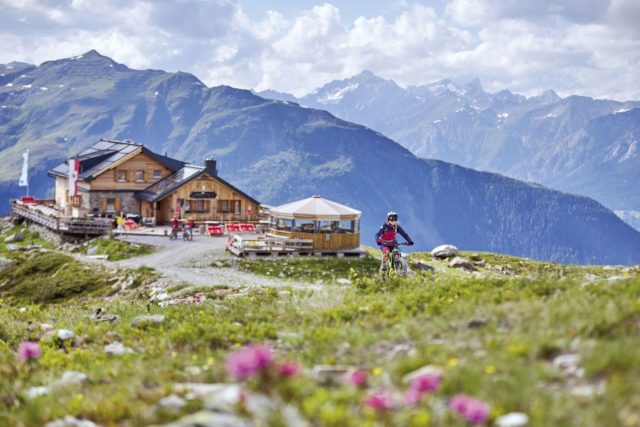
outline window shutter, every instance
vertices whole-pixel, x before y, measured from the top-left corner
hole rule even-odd
[[[118,171],[117,169],[113,169],[114,179],[115,182],[119,181],[118,180]]]
[[[121,199],[120,197],[116,197],[115,200],[115,210],[118,214],[121,210]]]
[[[107,208],[107,199],[106,197],[102,197],[100,202],[101,208],[100,207],[101,212],[106,212]]]

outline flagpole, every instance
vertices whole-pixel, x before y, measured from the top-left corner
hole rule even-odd
[[[29,197],[29,180],[28,171],[27,169],[26,189],[26,197]],[[27,160],[30,152],[30,151],[31,150],[27,149]],[[27,161],[27,167],[28,169],[28,159]]]

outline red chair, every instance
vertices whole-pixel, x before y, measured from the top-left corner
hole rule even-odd
[[[255,226],[252,224],[240,224],[240,230],[244,232],[255,232]]]
[[[21,201],[24,203],[33,204],[37,203],[35,201],[35,198],[31,196],[25,196],[21,198]]]
[[[240,225],[238,224],[227,224],[226,227],[228,232],[239,232],[240,230]]]
[[[223,231],[221,226],[217,225],[209,225],[207,228],[208,232],[211,237],[219,237],[224,235]]]
[[[130,219],[126,219],[124,223],[125,228],[129,229],[133,229],[138,228],[138,225],[134,220]]]

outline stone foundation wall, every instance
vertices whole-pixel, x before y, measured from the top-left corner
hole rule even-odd
[[[119,198],[121,205],[120,210],[126,214],[139,214],[139,203],[137,199],[135,199],[133,192],[94,192],[90,194],[89,213],[95,213],[93,212],[103,213],[101,209],[101,203],[104,198]],[[119,214],[119,212],[106,212],[104,213]]]

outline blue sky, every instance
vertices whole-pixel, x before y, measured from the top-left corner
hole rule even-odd
[[[240,88],[269,89],[302,95],[332,80],[347,78],[367,69],[402,86],[425,84],[447,78],[462,84],[478,77],[485,90],[492,92],[508,89],[531,97],[552,88],[562,96],[573,94],[622,100],[640,99],[640,86],[637,77],[640,63],[640,0],[448,0],[426,1],[392,0],[388,1],[240,0],[0,0],[0,64],[16,60],[38,64],[48,60],[74,56],[93,49],[133,68],[150,68],[191,72],[210,86],[225,84]]]

